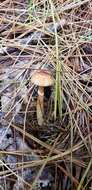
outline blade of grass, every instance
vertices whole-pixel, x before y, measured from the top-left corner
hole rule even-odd
[[[83,183],[89,171],[91,166],[92,166],[92,158],[91,158],[85,171],[83,176],[82,177],[80,182],[77,188],[77,190],[81,190],[82,188]]]
[[[49,0],[49,2],[51,6],[51,10],[53,22],[55,30],[55,39],[56,53],[56,73],[55,88],[55,93],[54,91],[55,95],[54,110],[54,119],[56,119],[57,115],[57,110],[58,110],[60,118],[62,115],[62,110],[61,105],[62,107],[61,94],[61,64],[59,60],[59,54],[58,43],[58,39],[56,26],[55,15],[54,10],[54,6],[52,0]]]

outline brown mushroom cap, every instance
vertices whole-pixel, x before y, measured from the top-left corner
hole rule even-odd
[[[36,72],[32,75],[31,80],[31,82],[36,85],[45,87],[50,86],[52,86],[54,82],[54,80],[51,74],[51,73],[46,70],[41,70]]]

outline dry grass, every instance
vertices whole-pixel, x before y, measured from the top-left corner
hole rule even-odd
[[[18,0],[20,1],[6,0],[0,2],[0,81],[1,103],[1,112],[5,110],[5,119],[7,122],[7,129],[12,127],[16,139],[16,133],[21,134],[23,140],[27,142],[30,148],[28,151],[18,150],[14,151],[2,150],[0,151],[1,155],[17,155],[17,157],[22,157],[22,162],[18,162],[14,169],[9,168],[8,164],[1,161],[1,167],[0,176],[9,178],[10,181],[15,180],[18,175],[18,170],[25,168],[34,168],[38,171],[31,183],[19,176],[27,187],[27,189],[35,189],[36,183],[44,168],[48,167],[54,178],[54,182],[53,190],[85,190],[89,190],[92,186],[92,158],[91,160],[92,151],[92,73],[92,4],[91,0],[53,0],[43,1],[39,0],[29,1]],[[46,69],[50,70],[55,80],[54,85],[49,89],[45,90],[44,107],[45,107],[44,122],[43,126],[38,126],[36,115],[37,86],[31,85],[31,76],[37,69]],[[24,155],[31,154],[32,151],[39,156],[39,160],[27,161],[23,160]],[[20,120],[14,121],[16,115],[23,116],[22,124],[20,124]],[[7,184],[3,189],[7,190]],[[7,99],[3,99],[6,95]],[[5,169],[2,169],[4,165]]]

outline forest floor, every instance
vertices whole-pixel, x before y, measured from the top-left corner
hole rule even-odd
[[[92,0],[15,0],[1,0],[0,3],[0,190],[91,190],[92,186]],[[33,80],[33,75],[35,78],[37,73],[37,79]]]

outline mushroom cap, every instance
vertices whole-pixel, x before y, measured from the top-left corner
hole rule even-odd
[[[35,84],[36,85],[45,87],[50,86],[52,86],[54,82],[54,80],[51,74],[51,73],[46,70],[39,70],[41,71],[37,71],[32,75],[31,80],[31,82]]]

